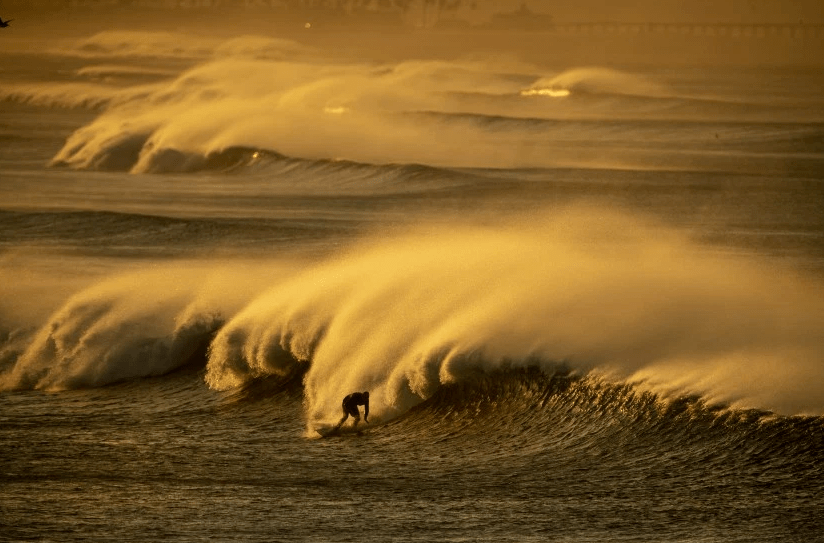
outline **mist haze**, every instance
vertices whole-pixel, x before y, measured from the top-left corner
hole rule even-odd
[[[73,37],[111,30],[172,31],[226,38],[244,35],[265,35],[297,40],[304,44],[334,49],[336,54],[361,59],[386,60],[404,58],[425,58],[510,55],[536,63],[670,63],[678,65],[709,64],[787,64],[818,65],[822,62],[824,9],[815,1],[780,2],[768,0],[738,0],[720,4],[708,1],[622,2],[524,2],[499,0],[464,2],[423,3],[415,1],[376,3],[269,2],[245,0],[127,2],[63,1],[47,0],[23,2],[5,1],[4,9],[21,17],[4,36],[4,48],[22,39],[24,47],[41,37]],[[583,28],[569,27],[575,24],[595,25]]]

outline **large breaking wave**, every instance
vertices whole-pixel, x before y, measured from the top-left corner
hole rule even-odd
[[[438,223],[409,232],[384,234],[325,260],[292,264],[285,262],[179,264],[94,283],[80,291],[28,333],[21,330],[8,334],[3,350],[3,388],[63,388],[104,385],[118,380],[166,373],[190,361],[192,354],[208,345],[205,380],[212,388],[232,390],[261,377],[303,375],[308,420],[335,418],[341,397],[352,390],[372,390],[374,414],[392,419],[436,393],[443,386],[504,367],[537,366],[548,375],[562,372],[636,384],[636,388],[664,394],[699,394],[706,401],[792,413],[822,413],[824,290],[819,282],[779,268],[709,252],[661,226],[600,209],[576,209],[564,213],[529,215],[493,227]]]

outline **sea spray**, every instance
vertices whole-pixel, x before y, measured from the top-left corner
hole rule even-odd
[[[714,400],[789,413],[822,411],[821,397],[824,308],[821,283],[750,260],[717,254],[660,225],[604,209],[584,208],[551,215],[539,214],[495,226],[433,226],[402,235],[380,236],[334,259],[306,269],[258,298],[222,327],[211,348],[206,379],[213,388],[229,388],[258,376],[284,371],[284,364],[304,363],[310,366],[304,380],[308,419],[334,419],[342,396],[354,390],[371,390],[375,414],[390,418],[432,394],[442,384],[459,380],[464,373],[538,362],[550,372],[560,367],[617,380],[642,381],[656,390],[705,394]]]
[[[579,92],[598,94],[609,94],[642,96],[650,98],[667,96],[669,92],[666,86],[643,76],[602,67],[572,68],[552,77],[543,77],[533,83],[529,88],[522,91],[524,96],[547,96],[557,98],[563,98]]]
[[[68,299],[33,332],[18,331],[8,335],[0,351],[3,372],[0,376],[0,389],[43,389],[54,390],[101,386],[128,379],[166,374],[190,362],[194,354],[205,349],[226,318],[247,302],[253,292],[258,292],[262,283],[271,277],[273,266],[262,266],[253,262],[238,261],[239,268],[215,261],[207,264],[188,262],[155,266],[154,268],[100,278]]]
[[[539,70],[513,63],[513,73],[499,65],[496,72],[479,62],[410,61],[380,66],[315,59],[311,61],[279,61],[256,58],[217,58],[183,71],[177,78],[128,91],[117,91],[116,100],[105,93],[97,100],[113,102],[98,119],[75,132],[51,164],[76,168],[144,172],[194,171],[202,167],[203,157],[232,148],[247,147],[304,159],[341,159],[369,163],[412,163],[456,167],[536,167],[605,164],[627,157],[627,152],[592,155],[581,148],[567,149],[577,134],[551,125],[533,126],[529,121],[579,117],[590,118],[633,117],[638,109],[630,104],[615,104],[612,98],[597,104],[549,102],[521,96],[521,91],[533,81],[542,82]],[[639,87],[660,89],[663,85],[639,82],[642,78],[619,72],[593,69],[568,74],[578,84],[608,81],[609,90],[618,94],[640,92]],[[467,123],[464,114],[510,122]],[[649,119],[653,112],[643,109],[644,119]]]

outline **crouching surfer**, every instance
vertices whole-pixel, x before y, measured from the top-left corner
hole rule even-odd
[[[339,429],[350,415],[354,418],[353,428],[356,428],[360,419],[360,415],[358,406],[363,405],[364,407],[364,421],[368,424],[369,406],[369,391],[357,392],[347,395],[342,401],[343,416],[335,428],[335,430]]]

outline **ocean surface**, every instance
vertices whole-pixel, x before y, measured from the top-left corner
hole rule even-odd
[[[313,541],[824,542],[824,74],[804,66],[552,65],[507,56],[368,59],[270,36],[217,37],[175,32],[109,31],[24,45],[8,40],[0,53],[0,541]],[[370,420],[356,431],[321,440],[314,428],[338,420],[344,395],[365,389],[371,393]]]

